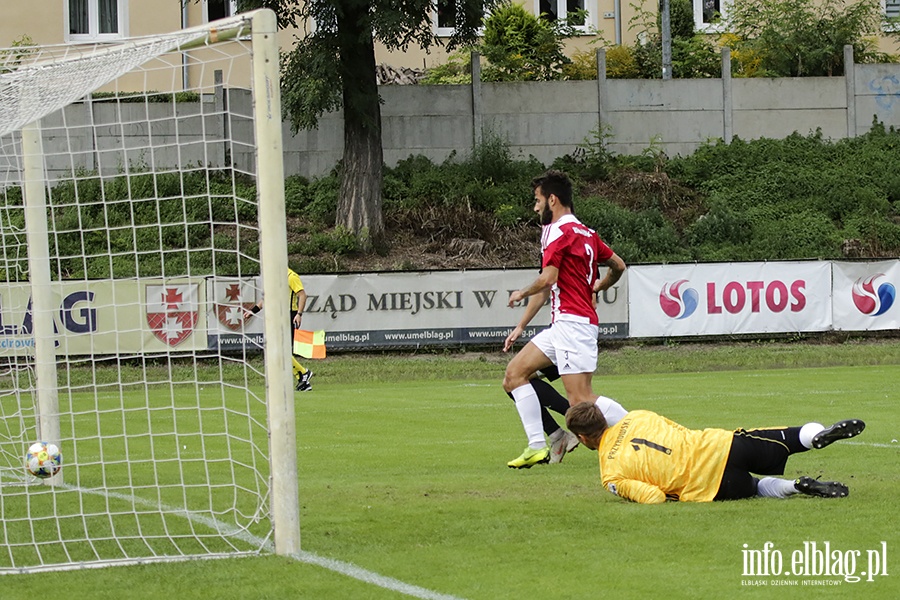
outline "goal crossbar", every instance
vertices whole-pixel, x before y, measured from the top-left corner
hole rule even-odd
[[[30,54],[27,47],[20,48],[6,64],[0,63],[0,136],[19,130],[27,124],[61,109],[96,89],[113,81],[151,58],[173,51],[186,51],[252,34],[253,17],[261,11],[255,11],[164,35],[138,38],[88,47],[56,46],[40,55]],[[89,71],[91,76],[73,80],[73,73]],[[86,64],[93,66],[90,70],[82,68]]]

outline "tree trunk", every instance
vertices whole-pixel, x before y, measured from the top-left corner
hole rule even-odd
[[[380,103],[377,86],[374,44],[370,30],[366,29],[366,20],[343,19],[339,24],[339,31],[344,25],[348,29],[341,32],[341,57],[344,128],[344,144],[341,183],[336,222],[358,236],[361,248],[369,252],[381,240],[384,228],[382,210],[383,148],[382,150]]]

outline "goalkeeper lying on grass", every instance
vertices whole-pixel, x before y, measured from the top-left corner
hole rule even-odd
[[[650,411],[631,411],[615,425],[609,427],[602,413],[593,403],[583,403],[570,407],[566,414],[567,427],[587,448],[598,450],[602,483],[612,493],[632,501],[654,504],[672,500],[703,502],[747,498],[757,496],[784,498],[798,493],[821,497],[846,497],[849,493],[847,486],[837,482],[823,482],[807,477],[791,480],[772,477],[757,478],[752,475],[782,475],[789,455],[813,449],[821,449],[838,440],[854,437],[863,431],[865,424],[857,419],[842,421],[827,428],[817,423],[808,423],[804,426],[730,431],[722,429],[691,430]]]

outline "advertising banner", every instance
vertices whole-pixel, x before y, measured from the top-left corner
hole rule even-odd
[[[861,331],[895,329],[900,328],[900,310],[896,306],[897,289],[900,284],[900,262],[894,260],[875,262],[832,262],[833,274],[833,324],[835,330]]]
[[[537,269],[512,269],[508,270],[488,270],[326,275],[301,275],[308,299],[303,318],[303,327],[312,330],[325,330],[327,350],[396,347],[479,345],[501,345],[521,317],[525,302],[513,307],[507,306],[510,293],[531,283],[538,275]],[[598,306],[601,337],[624,338],[628,336],[627,292],[624,279],[603,295]],[[520,340],[525,341],[549,324],[549,307],[538,313]],[[263,332],[262,319],[251,319],[245,325],[244,333],[251,339]]]
[[[206,314],[209,349],[232,349],[238,350],[254,348],[262,350],[264,343],[262,312],[255,314],[249,312],[262,298],[262,283],[260,277],[240,278],[207,278],[206,283],[206,293],[208,300]],[[285,329],[290,327],[290,323],[285,323]]]
[[[174,351],[207,350],[206,321],[200,308],[206,301],[203,279],[147,280],[106,280],[53,283],[54,305],[59,307],[53,315],[58,355],[133,354]],[[26,284],[2,284],[0,288],[0,355],[33,355],[33,320],[30,287]]]
[[[859,262],[829,262],[825,261],[658,265],[630,267],[614,288],[603,293],[597,306],[601,339],[857,330],[897,329],[900,324],[900,308],[895,307],[900,270],[899,261]],[[509,292],[524,287],[538,277],[537,269],[513,269],[325,275],[301,275],[308,297],[302,328],[312,331],[324,330],[327,350],[475,345],[500,347],[521,317],[526,303],[508,307]],[[239,278],[188,278],[54,283],[52,288],[57,308],[53,315],[59,355],[139,354],[208,350],[258,350],[263,346],[264,310],[254,316],[249,311],[262,298],[260,277]],[[0,355],[29,355],[33,353],[31,297],[28,284],[0,284]],[[549,324],[549,308],[542,308],[516,345],[521,345]]]
[[[629,293],[630,333],[632,337],[659,337],[703,335],[826,331],[831,328],[831,271],[829,262],[766,262],[760,263],[683,264],[673,265],[637,266],[629,268]]]

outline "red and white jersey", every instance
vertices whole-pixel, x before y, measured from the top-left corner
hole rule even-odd
[[[596,232],[584,225],[572,214],[568,214],[551,224],[544,226],[542,234],[542,269],[551,266],[556,267],[559,272],[558,280],[551,288],[551,299],[552,321],[564,320],[598,324],[599,322],[593,303],[593,286],[598,276],[598,265],[604,263],[613,256],[613,252],[600,238]]]

